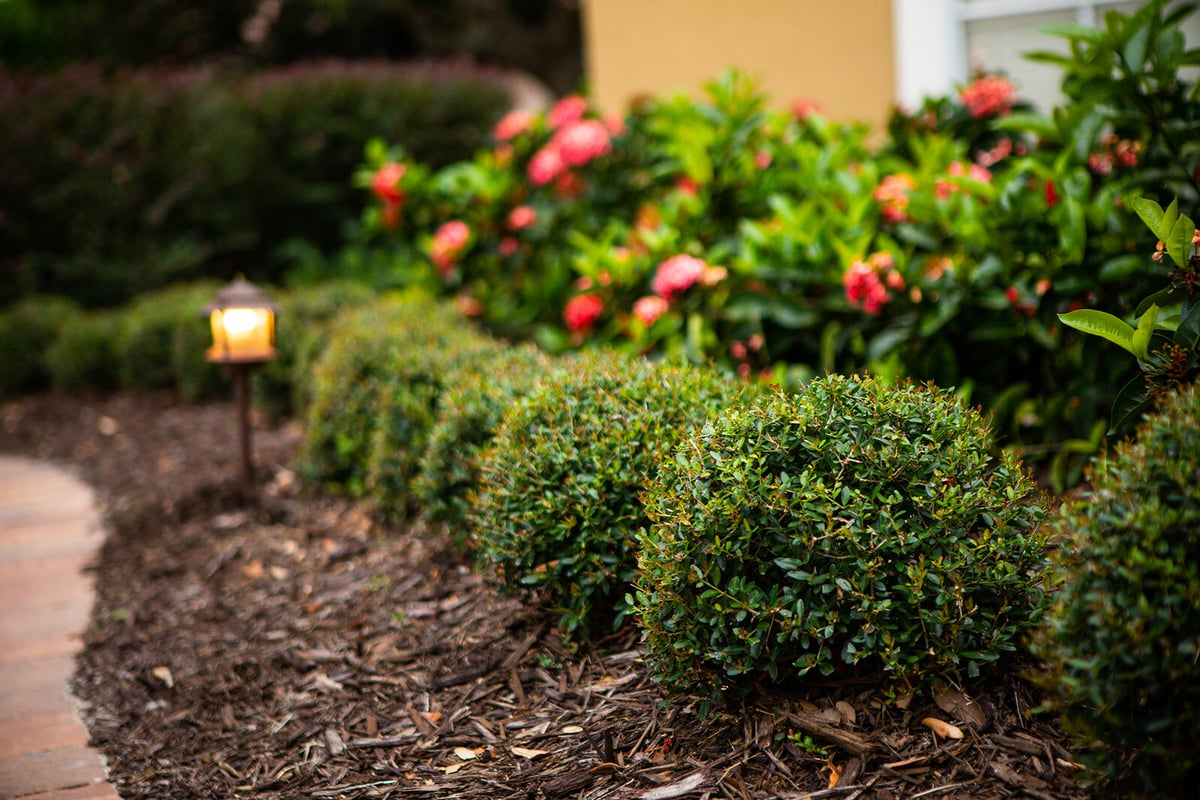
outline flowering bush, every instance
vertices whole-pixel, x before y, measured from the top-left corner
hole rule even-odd
[[[1048,120],[1034,115],[1003,76],[980,75],[951,97],[931,99],[916,113],[895,115],[885,142],[871,148],[865,127],[830,122],[806,102],[787,112],[769,110],[753,82],[734,72],[708,85],[701,100],[683,96],[639,101],[622,120],[601,117],[579,96],[566,97],[544,116],[513,111],[495,126],[493,147],[434,173],[376,142],[359,180],[367,188],[387,163],[402,163],[403,223],[389,232],[391,200],[381,198],[365,218],[397,250],[396,280],[459,296],[460,306],[503,335],[531,337],[553,350],[596,345],[691,359],[794,386],[821,372],[869,370],[887,377],[904,375],[953,387],[995,413],[998,435],[1034,458],[1049,458],[1059,485],[1068,484],[1103,436],[1111,401],[1128,372],[1067,334],[1057,315],[1079,308],[1134,309],[1166,272],[1140,258],[1147,237],[1119,210],[1132,190],[1167,175],[1183,200],[1195,195],[1196,152],[1183,144],[1200,111],[1182,75],[1178,25],[1157,0],[1132,17],[1113,14],[1104,32],[1055,29],[1076,43],[1072,56],[1062,58],[1069,104]],[[1146,68],[1136,75],[1109,55],[1126,47]],[[1153,109],[1140,98],[1139,79],[1153,89]],[[1125,98],[1118,107],[1092,86]]]

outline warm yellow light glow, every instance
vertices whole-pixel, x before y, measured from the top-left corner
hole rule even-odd
[[[267,360],[274,357],[273,336],[273,313],[267,308],[232,308],[213,310],[210,317],[214,344],[209,353],[209,360],[224,362],[249,362]]]

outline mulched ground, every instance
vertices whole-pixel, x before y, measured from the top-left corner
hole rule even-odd
[[[289,469],[299,430],[259,421],[254,440],[264,501],[252,509],[238,502],[235,416],[231,404],[181,408],[167,398],[121,396],[103,399],[39,396],[0,405],[0,451],[50,459],[67,466],[96,487],[111,531],[96,564],[97,600],[74,682],[96,745],[107,759],[112,781],[125,798],[610,798],[656,800],[675,798],[1060,798],[1088,798],[1084,777],[1054,721],[1033,712],[1040,699],[1015,664],[965,688],[973,702],[951,689],[898,698],[878,681],[812,684],[700,719],[689,705],[671,702],[646,672],[636,630],[630,627],[586,650],[567,649],[531,598],[502,597],[446,546],[446,537],[419,525],[398,530],[379,527],[357,503],[304,490]],[[955,724],[964,738],[940,738],[924,720],[932,718]]]

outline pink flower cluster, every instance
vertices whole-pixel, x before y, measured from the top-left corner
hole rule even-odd
[[[992,173],[985,167],[973,162],[968,164],[962,161],[955,161],[950,164],[947,170],[947,175],[953,178],[964,177],[982,183],[991,183]],[[944,200],[959,189],[958,183],[944,179],[938,179],[935,183],[935,195],[940,200]]]
[[[970,115],[978,119],[1000,116],[1009,113],[1017,98],[1016,89],[1010,81],[1002,76],[981,76],[970,84],[960,89],[959,94],[961,100]]]
[[[847,299],[851,306],[861,308],[868,314],[875,315],[879,314],[883,306],[892,299],[889,289],[902,290],[904,286],[903,278],[894,266],[894,260],[891,255],[883,252],[876,252],[865,260],[857,259],[850,265],[843,277],[843,283]]]
[[[1102,149],[1089,155],[1088,166],[1093,173],[1100,176],[1106,176],[1111,174],[1115,168],[1124,168],[1133,167],[1138,164],[1141,147],[1141,142],[1121,139],[1114,134],[1110,134],[1102,141]]]
[[[441,225],[436,232],[430,245],[430,257],[443,277],[447,276],[469,242],[470,236],[470,228],[466,223],[460,220],[451,220]]]
[[[533,118],[530,113],[520,110],[514,110],[509,112],[497,122],[493,130],[493,137],[500,142],[507,142],[532,128]]]
[[[660,263],[651,282],[651,288],[655,295],[669,303],[673,298],[682,293],[698,282],[708,286],[714,285],[724,278],[727,273],[723,267],[711,266],[702,260],[686,254],[679,254]]]
[[[572,95],[559,101],[549,113],[549,125],[555,132],[551,138],[531,159],[528,166],[528,177],[535,186],[543,186],[553,181],[566,181],[571,185],[569,168],[582,166],[611,152],[611,136],[613,130],[620,130],[593,119],[583,119],[588,105],[582,97]],[[618,118],[613,122],[623,127],[623,122]],[[564,187],[568,191],[573,187],[569,185]]]
[[[873,199],[881,204],[881,212],[884,219],[889,222],[897,223],[905,221],[907,217],[906,209],[910,202],[908,193],[916,188],[916,181],[906,173],[897,173],[885,177],[873,192]]]
[[[633,305],[633,315],[646,327],[652,326],[669,308],[669,302],[665,298],[655,295],[649,295],[639,298]]]

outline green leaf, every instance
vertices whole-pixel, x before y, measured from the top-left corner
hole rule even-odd
[[[1195,226],[1192,220],[1185,215],[1179,215],[1172,226],[1166,237],[1162,237],[1165,248],[1177,266],[1182,269],[1187,267],[1192,247],[1192,241],[1195,231]]]
[[[1038,34],[1057,36],[1073,40],[1081,40],[1095,44],[1101,42],[1104,37],[1104,32],[1092,27],[1071,23],[1064,23],[1045,26],[1038,29]]]
[[[1162,219],[1164,215],[1164,211],[1158,203],[1148,198],[1136,197],[1129,200],[1136,213],[1153,233],[1161,239],[1164,238],[1160,232]]]
[[[1089,334],[1099,336],[1121,347],[1137,357],[1133,341],[1135,332],[1132,326],[1112,314],[1094,309],[1083,309],[1057,315],[1063,324]]]
[[[1173,340],[1175,344],[1194,351],[1200,341],[1200,303],[1185,304],[1181,312],[1177,328]]]
[[[1127,43],[1123,50],[1123,56],[1132,73],[1137,74],[1142,72],[1145,66],[1146,55],[1151,32],[1151,27],[1147,24],[1140,28]]]
[[[1159,316],[1160,307],[1153,303],[1139,319],[1137,328],[1132,336],[1133,353],[1140,360],[1145,360],[1147,356],[1149,343]]]
[[[1150,399],[1146,392],[1145,374],[1140,373],[1121,389],[1114,401],[1111,414],[1112,422],[1107,435],[1112,436],[1120,432],[1133,422],[1143,409],[1149,405]]]

